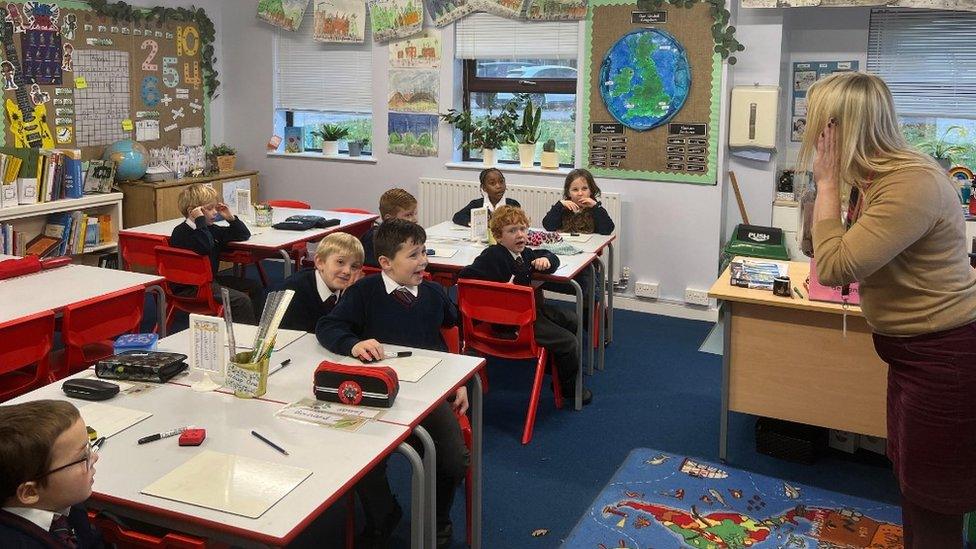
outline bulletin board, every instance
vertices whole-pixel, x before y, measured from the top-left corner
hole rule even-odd
[[[100,157],[105,147],[121,139],[131,138],[150,148],[204,145],[209,105],[201,72],[201,46],[199,30],[193,23],[145,21],[136,24],[97,15],[81,2],[64,0],[52,3],[38,2],[8,3],[0,8],[0,41],[3,51],[0,73],[4,99],[3,134],[7,146],[80,149],[84,159]]]
[[[652,11],[639,10],[636,1],[618,0],[591,0],[585,27],[583,122],[584,139],[584,164],[596,175],[605,177],[679,182],[712,185],[716,184],[722,59],[715,51],[711,28],[714,21],[709,4],[700,1],[689,8],[677,7],[666,3]]]

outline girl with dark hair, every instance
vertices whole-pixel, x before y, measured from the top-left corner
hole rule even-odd
[[[516,200],[505,197],[506,185],[504,174],[498,168],[488,168],[481,171],[479,175],[480,187],[483,196],[472,201],[453,216],[453,222],[458,225],[470,226],[471,216],[471,210],[475,208],[487,207],[490,215],[498,206],[507,205],[517,207],[522,207]]]

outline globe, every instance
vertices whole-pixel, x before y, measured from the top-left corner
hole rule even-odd
[[[680,111],[687,99],[691,83],[691,74],[687,55],[682,45],[671,35],[663,30],[651,28],[633,30],[619,39],[608,51],[602,63],[600,73],[600,93],[607,110],[617,121],[630,128],[639,131],[646,131],[664,124]]]
[[[102,159],[114,161],[116,165],[115,180],[120,181],[129,181],[141,178],[146,172],[148,164],[149,153],[143,145],[130,139],[125,139],[116,142],[106,148],[103,154]]]

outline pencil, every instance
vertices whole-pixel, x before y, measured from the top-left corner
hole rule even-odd
[[[797,296],[801,299],[805,299],[803,295],[795,285],[793,288],[793,290]]]
[[[281,447],[271,441],[260,434],[253,430],[251,432],[252,435],[261,440],[273,448],[285,455],[289,455],[289,453]]]

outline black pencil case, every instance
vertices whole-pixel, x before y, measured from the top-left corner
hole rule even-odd
[[[86,400],[99,401],[108,399],[119,393],[120,389],[119,385],[95,379],[68,379],[62,385],[62,390],[67,396]]]
[[[324,228],[339,225],[341,220],[334,218],[325,218],[320,216],[308,215],[294,215],[289,217],[284,220],[271,226],[276,229],[302,231],[317,228]]]
[[[96,375],[100,378],[164,383],[188,368],[185,362],[187,355],[178,353],[151,351],[132,350],[120,353],[101,360],[96,364]]]

